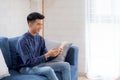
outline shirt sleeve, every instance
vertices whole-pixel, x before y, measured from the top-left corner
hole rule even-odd
[[[45,42],[44,38],[42,42],[42,53],[45,54],[48,52]]]
[[[45,40],[43,39],[42,52],[44,55],[48,52],[48,50],[45,43]],[[45,57],[46,61],[47,62],[48,62],[56,58],[58,56],[54,57],[50,57],[46,59]]]
[[[46,56],[42,55],[38,57],[35,58],[31,55],[33,54],[31,50],[30,50],[28,45],[27,42],[23,41],[25,40],[20,40],[19,42],[18,40],[17,49],[18,53],[21,58],[21,59],[23,63],[21,66],[33,66],[39,63],[47,62],[46,61],[45,57]]]
[[[46,46],[44,38],[41,39],[43,39],[42,52],[44,55],[48,52],[48,50]],[[45,57],[46,61],[47,62],[48,62],[54,59],[55,58],[57,57],[50,57],[46,59]]]

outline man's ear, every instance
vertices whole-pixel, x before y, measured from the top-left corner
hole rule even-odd
[[[31,21],[30,23],[29,21],[28,26],[31,27],[32,25]]]

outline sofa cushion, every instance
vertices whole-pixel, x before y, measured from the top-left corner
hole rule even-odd
[[[12,69],[16,69],[19,68],[19,64],[18,64],[21,60],[19,57],[19,56],[17,52],[16,47],[19,37],[14,37],[16,38],[10,38],[8,39],[9,43],[10,50],[11,54],[12,68]]]
[[[11,75],[11,76],[15,75],[19,75],[21,73],[15,70],[11,69],[10,68],[9,72]]]
[[[0,47],[2,52],[5,59],[6,65],[7,63],[8,68],[11,68],[12,67],[11,60],[10,50],[9,47],[8,38],[2,37],[0,37]]]
[[[37,75],[27,75],[21,74],[18,72],[14,70],[12,70],[8,71],[10,72],[11,76],[6,77],[2,79],[0,79],[1,80],[48,80],[46,77]]]
[[[0,80],[48,80],[46,77],[37,75],[29,75],[17,74],[19,75],[15,75],[7,77],[6,77]]]
[[[3,78],[4,79],[0,79],[1,80],[48,80],[45,76],[33,75],[27,75],[21,74],[18,72],[14,70],[10,70],[9,73],[10,71],[11,76]],[[61,77],[62,73],[60,72],[55,72],[57,76],[59,79],[60,80],[62,80],[62,75]]]
[[[60,61],[65,61],[66,56],[68,51],[72,44],[73,43],[65,42],[65,45],[63,47],[63,52],[54,59],[50,61],[53,62],[60,62],[58,61],[62,62]],[[48,51],[53,48],[59,48],[62,42],[51,40],[49,40],[45,39],[45,43],[48,50]]]

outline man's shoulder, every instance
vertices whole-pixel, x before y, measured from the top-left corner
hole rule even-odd
[[[19,37],[18,42],[22,42],[26,40],[26,35],[24,33],[23,35]]]

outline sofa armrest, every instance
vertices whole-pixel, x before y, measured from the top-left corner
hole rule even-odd
[[[68,53],[66,57],[65,61],[70,63],[71,67],[71,76],[72,74],[71,80],[78,80],[78,52],[79,50],[77,46],[71,46],[69,50],[68,49]]]
[[[65,61],[70,63],[70,65],[74,65],[77,64],[78,60],[78,51],[79,51],[77,46],[71,46],[69,50],[68,51]]]

